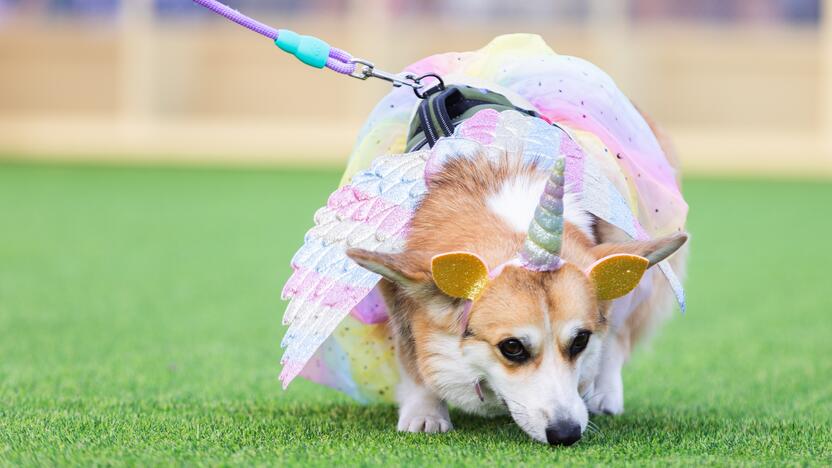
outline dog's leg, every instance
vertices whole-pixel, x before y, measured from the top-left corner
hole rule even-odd
[[[599,370],[592,390],[586,399],[589,411],[595,414],[606,414],[615,415],[620,414],[624,411],[623,384],[621,374],[623,366],[629,355],[629,340],[626,334],[612,332],[605,340],[604,347],[599,365]]]
[[[648,271],[639,286],[627,296],[618,299],[611,304],[607,312],[607,317],[609,324],[609,331],[604,341],[594,385],[593,392],[587,400],[588,409],[595,414],[607,414],[614,415],[621,414],[624,409],[622,369],[629,357],[631,349],[631,335],[629,325],[629,320],[632,314],[645,306],[646,299],[652,290],[649,284],[653,282],[656,276],[653,271]]]
[[[411,376],[409,371],[400,362],[400,383],[397,389],[397,394],[399,405],[399,418],[397,426],[398,431],[407,432],[424,432],[428,433],[445,432],[451,430],[452,426],[448,410],[447,404],[433,393],[422,383],[418,382]]]
[[[596,414],[621,414],[624,409],[622,371],[623,365],[627,362],[633,346],[644,340],[669,314],[673,310],[672,305],[675,300],[672,290],[663,275],[657,269],[650,269],[642,280],[642,284],[629,297],[619,299],[613,305],[610,312],[610,332],[605,342],[593,391],[587,399],[588,410]],[[669,261],[679,276],[684,277],[688,247],[686,243]]]
[[[411,324],[413,305],[405,296],[399,294],[396,285],[387,281],[382,281],[380,290],[387,304],[390,315],[389,325],[395,341],[395,349],[400,381],[397,387],[397,399],[399,406],[399,418],[396,430],[403,432],[446,432],[452,429],[447,404],[432,392],[421,380],[417,377],[415,346]]]

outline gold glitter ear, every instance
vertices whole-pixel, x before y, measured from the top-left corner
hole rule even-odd
[[[431,269],[434,282],[442,292],[452,297],[473,300],[477,299],[489,282],[488,268],[480,257],[474,254],[466,252],[449,252],[433,256],[431,263]]]
[[[587,275],[595,285],[597,295],[600,300],[610,300],[618,298],[632,291],[638,284],[650,263],[648,259],[637,255],[627,254],[613,254],[596,261],[589,269]]]

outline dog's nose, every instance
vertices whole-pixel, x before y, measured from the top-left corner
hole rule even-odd
[[[546,435],[548,443],[552,445],[561,445],[570,446],[577,442],[581,437],[581,427],[577,422],[571,421],[561,421],[549,425],[546,429]]]

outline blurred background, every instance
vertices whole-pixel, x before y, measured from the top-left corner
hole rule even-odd
[[[0,0],[0,159],[86,161],[342,166],[365,116],[389,87],[380,82],[362,82],[304,66],[259,36],[215,16],[186,0]],[[527,0],[520,2],[483,0],[235,0],[228,4],[273,26],[313,35],[392,71],[433,53],[478,49],[499,33],[538,32],[559,53],[584,57],[606,70],[635,102],[671,130],[687,171],[694,173],[832,174],[832,0]]]

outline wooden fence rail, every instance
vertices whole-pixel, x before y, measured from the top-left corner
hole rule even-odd
[[[126,2],[121,22],[103,27],[76,21],[18,21],[0,28],[0,158],[214,163],[225,164],[343,164],[366,113],[388,89],[382,84],[357,81],[303,67],[254,35],[222,22],[155,21],[147,2]],[[289,18],[292,29],[326,37],[330,42],[394,70],[424,56],[442,51],[476,49],[499,33],[519,31],[540,33],[559,52],[588,58],[609,72],[629,96],[671,130],[688,171],[714,173],[736,172],[808,174],[832,174],[832,12],[826,7],[819,27],[734,28],[683,24],[646,26],[629,24],[625,18],[603,17],[584,25],[512,24],[454,24],[430,19],[385,17],[385,8],[370,8],[374,28],[367,28],[367,15],[350,14],[345,18]],[[288,19],[264,18],[272,24],[283,25]]]

